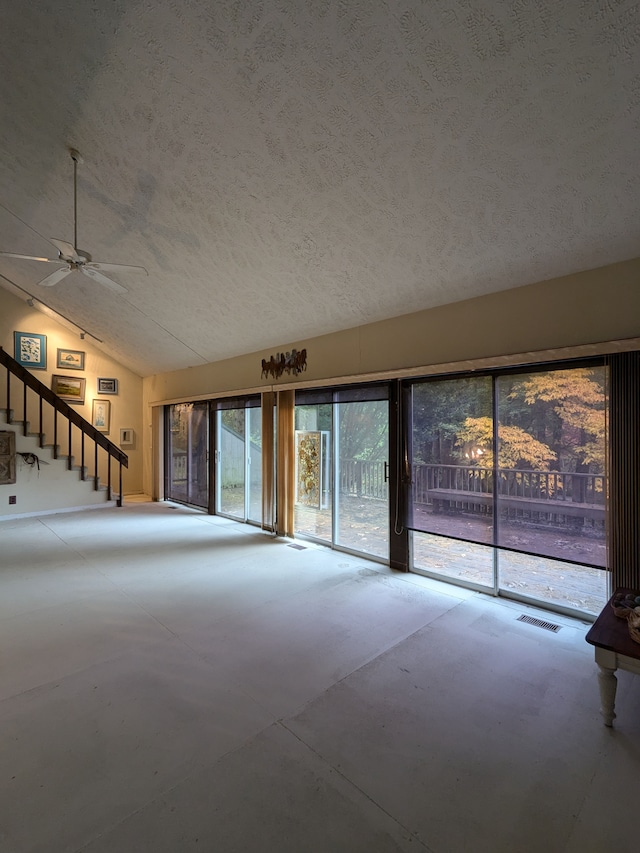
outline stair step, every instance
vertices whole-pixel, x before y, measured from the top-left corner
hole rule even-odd
[[[69,457],[62,449],[62,444],[46,443],[46,435],[30,431],[30,421],[26,422],[27,431],[25,435],[23,422],[19,420],[14,420],[15,410],[0,407],[0,417],[4,416],[7,425],[13,427],[18,437],[34,440],[38,446],[33,452],[40,462],[47,465],[54,461],[60,462],[69,470],[77,473],[81,482],[91,483],[95,491],[107,494],[108,501],[118,503],[120,499],[111,486],[111,496],[108,495],[109,487],[101,482],[100,477],[95,478],[90,472],[89,464],[82,466],[75,463],[77,458],[72,454],[69,461]],[[41,451],[46,451],[50,456],[50,460],[41,458]]]

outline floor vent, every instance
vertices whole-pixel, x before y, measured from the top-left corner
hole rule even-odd
[[[287,546],[297,550],[306,550],[306,546],[303,546],[299,544],[294,544],[292,543]]]
[[[557,624],[549,622],[524,614],[519,616],[517,621],[520,621],[556,633],[560,630],[561,626]]]

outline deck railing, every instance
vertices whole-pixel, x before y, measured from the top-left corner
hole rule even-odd
[[[54,458],[66,457],[68,470],[73,469],[74,455],[74,440],[79,435],[79,467],[81,480],[86,480],[89,469],[93,472],[90,476],[94,481],[95,490],[99,489],[99,471],[100,467],[99,448],[106,452],[107,494],[110,501],[113,497],[111,460],[118,462],[118,488],[117,505],[122,506],[122,467],[128,467],[128,456],[63,400],[0,347],[0,364],[6,368],[6,418],[8,424],[21,424],[24,437],[29,434],[31,421],[30,412],[35,410],[38,426],[31,434],[37,435],[40,448],[45,446],[45,421],[52,429],[52,448]],[[21,411],[22,417],[16,417],[16,398]],[[85,438],[90,444],[86,449]],[[74,426],[78,432],[73,432]]]
[[[383,461],[365,461],[350,459],[341,459],[339,469],[339,489],[341,494],[386,500],[388,495],[388,465]]]
[[[604,523],[606,484],[604,475],[598,474],[499,468],[497,472],[499,505],[513,516],[533,513],[587,519]],[[412,470],[411,490],[414,503],[445,512],[449,510],[485,514],[492,512],[494,473],[493,469],[467,465],[415,464]],[[382,500],[388,499],[388,469],[385,461],[363,461],[343,458],[339,464],[338,483],[340,494]],[[186,454],[173,453],[173,474],[179,478],[181,469],[186,479]]]
[[[600,474],[497,468],[497,493],[498,505],[513,517],[521,517],[533,513],[559,517],[581,518],[604,524],[606,495],[605,476]],[[493,511],[494,471],[490,468],[460,465],[421,464],[413,466],[412,493],[414,503],[440,511],[464,511],[487,514]]]
[[[606,486],[605,476],[601,474],[498,468],[497,473],[497,494],[500,509],[512,519],[544,520],[555,524],[572,526],[583,521],[601,528],[605,520]],[[468,465],[414,464],[412,471],[411,491],[414,503],[432,511],[491,515],[493,511],[494,469]],[[367,462],[343,459],[339,468],[339,488],[341,494],[386,500],[388,496],[387,469],[383,461]]]

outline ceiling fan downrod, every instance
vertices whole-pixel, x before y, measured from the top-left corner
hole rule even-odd
[[[69,153],[74,164],[74,212],[73,216],[74,230],[74,248],[77,254],[78,250],[77,227],[77,169],[78,163],[82,163],[83,161],[82,157],[78,150],[74,148],[69,148]]]

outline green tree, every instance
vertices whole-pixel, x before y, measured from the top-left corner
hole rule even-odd
[[[339,404],[339,438],[340,454],[343,459],[354,459],[360,461],[379,461],[387,458],[388,452],[388,404],[385,400],[355,403]]]

